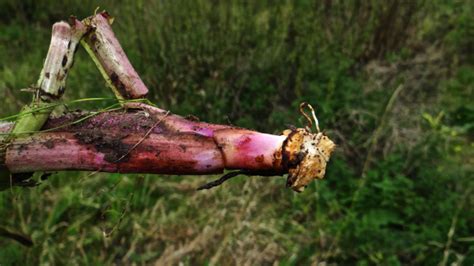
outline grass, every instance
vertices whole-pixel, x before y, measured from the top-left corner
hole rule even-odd
[[[276,177],[237,177],[210,191],[194,191],[198,186],[217,177],[211,176],[169,176],[66,172],[55,173],[37,187],[9,189],[0,193],[0,228],[30,236],[35,245],[26,247],[8,238],[0,238],[0,264],[186,264],[267,264],[294,265],[324,262],[337,264],[382,265],[455,263],[469,265],[474,263],[474,222],[472,189],[474,112],[471,106],[474,80],[472,55],[474,22],[472,15],[474,4],[461,1],[333,1],[329,2],[297,1],[218,2],[200,0],[196,1],[104,1],[99,5],[116,17],[113,27],[130,59],[150,89],[150,101],[181,115],[194,114],[206,121],[233,124],[278,134],[289,124],[300,126],[305,124],[297,109],[303,100],[314,105],[322,127],[338,143],[338,150],[330,162],[325,180],[313,184],[300,195],[284,188],[285,179]],[[0,90],[5,94],[0,100],[0,114],[4,117],[16,114],[29,101],[32,96],[19,90],[35,83],[47,51],[52,23],[73,14],[81,18],[92,14],[98,4],[94,1],[4,1],[0,2]],[[97,97],[113,97],[86,52],[80,48],[68,80],[65,101]],[[110,101],[82,102],[71,108],[102,109],[110,105]],[[370,164],[363,165],[370,154]]]

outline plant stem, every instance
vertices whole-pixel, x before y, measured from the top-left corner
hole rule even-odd
[[[23,108],[14,126],[12,133],[17,134],[39,130],[43,125],[56,105],[53,103],[60,99],[64,92],[68,73],[73,63],[73,59],[76,47],[86,30],[85,26],[74,18],[70,18],[72,26],[65,22],[59,22],[54,24],[52,28],[52,36],[50,46],[39,78],[37,83],[36,92],[33,100],[31,104]],[[41,111],[31,112],[36,109]]]
[[[310,133],[299,129],[280,135],[272,135],[224,125],[216,125],[188,120],[182,117],[164,112],[160,109],[148,105],[149,112],[137,110],[103,112],[91,117],[86,113],[69,113],[56,118],[50,118],[44,126],[45,131],[29,136],[15,138],[10,142],[2,163],[13,173],[21,173],[35,171],[79,170],[128,173],[189,174],[206,174],[221,173],[226,169],[238,169],[251,173],[269,175],[282,175],[289,172],[291,178],[289,186],[299,192],[313,179],[323,177],[327,161],[323,161],[310,150],[306,149],[304,141],[306,135],[311,136],[309,145],[314,145],[329,157],[335,145],[323,135],[317,144]],[[0,129],[9,130],[8,126],[0,126]],[[307,163],[313,161],[317,164]]]
[[[95,63],[109,87],[119,99],[133,99],[144,98],[149,91],[131,64],[115,35],[111,27],[113,19],[107,12],[102,12],[91,17],[84,19],[83,22],[90,30],[85,36],[81,43]]]

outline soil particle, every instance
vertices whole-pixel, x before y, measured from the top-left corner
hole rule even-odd
[[[18,153],[21,153],[28,150],[28,145],[24,144],[20,144],[18,147]]]
[[[47,141],[42,144],[47,148],[50,149],[54,148],[55,145],[54,140],[50,139],[47,140]]]

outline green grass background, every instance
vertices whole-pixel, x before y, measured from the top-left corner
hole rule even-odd
[[[128,56],[150,90],[149,100],[180,115],[194,114],[206,121],[231,124],[277,134],[290,125],[301,126],[305,123],[297,109],[300,102],[307,101],[315,106],[322,127],[339,146],[329,165],[325,180],[312,183],[303,193],[297,194],[284,187],[286,179],[279,177],[238,177],[213,190],[196,192],[195,188],[215,176],[171,176],[65,172],[55,173],[37,187],[9,189],[0,193],[0,227],[30,236],[35,246],[27,248],[8,238],[0,238],[0,265],[49,264],[53,265],[112,264],[170,264],[303,265],[323,263],[334,265],[397,265],[474,264],[474,187],[473,174],[474,96],[474,1],[444,0],[422,1],[304,1],[210,1],[66,1],[0,0],[0,115],[5,116],[18,113],[31,99],[31,94],[19,90],[36,82],[48,48],[52,24],[73,14],[81,18],[91,15],[97,6],[108,11],[116,18],[113,27]],[[89,97],[113,97],[86,52],[80,46],[69,79],[64,101]],[[106,106],[111,102],[96,102],[68,108],[96,109]]]

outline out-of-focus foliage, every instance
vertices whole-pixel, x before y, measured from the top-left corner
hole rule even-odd
[[[92,14],[98,4],[116,17],[113,27],[130,59],[151,90],[150,100],[181,115],[194,114],[207,121],[234,124],[276,134],[290,125],[301,126],[303,121],[297,110],[298,103],[305,101],[315,105],[322,126],[339,145],[324,180],[313,184],[300,195],[284,188],[284,178],[239,177],[214,190],[197,193],[194,188],[213,177],[191,177],[64,172],[55,174],[35,188],[13,188],[0,194],[0,227],[31,236],[35,246],[28,248],[6,238],[0,238],[0,264],[91,264],[104,263],[145,264],[157,262],[165,264],[262,264],[277,261],[284,266],[323,262],[347,265],[389,265],[453,263],[472,265],[474,261],[474,194],[473,172],[474,96],[474,5],[472,1],[204,1],[105,1],[26,1],[0,0],[0,113],[4,116],[17,113],[32,96],[19,90],[35,83],[48,47],[51,24],[72,14],[82,18]],[[88,97],[112,97],[87,54],[80,47],[68,81],[66,100]],[[108,104],[95,102],[80,108],[99,108]]]

